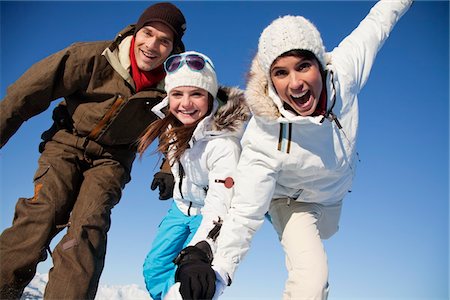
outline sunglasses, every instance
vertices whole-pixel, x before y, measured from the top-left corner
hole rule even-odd
[[[185,62],[189,68],[193,71],[199,71],[203,70],[207,62],[214,70],[214,66],[210,60],[205,57],[201,56],[197,54],[177,54],[169,57],[164,63],[164,68],[167,73],[172,73],[177,71]]]

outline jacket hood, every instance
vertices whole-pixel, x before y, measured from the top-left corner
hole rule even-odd
[[[248,79],[247,86],[245,93],[246,102],[249,108],[254,115],[269,120],[274,121],[280,117],[281,117],[281,113],[276,105],[269,95],[269,84],[268,79],[266,75],[262,69],[256,56],[253,60],[250,71],[248,75]]]
[[[216,100],[219,102],[219,107],[214,115],[214,118],[212,124],[212,130],[217,131],[222,131],[226,130],[232,132],[237,132],[243,129],[245,122],[249,120],[251,114],[249,109],[245,101],[244,92],[238,88],[232,87],[220,87]]]

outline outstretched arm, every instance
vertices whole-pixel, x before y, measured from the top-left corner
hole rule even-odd
[[[216,139],[208,143],[209,153],[207,160],[207,167],[209,171],[208,178],[208,190],[205,199],[205,203],[201,210],[202,218],[202,222],[195,235],[189,245],[194,245],[202,240],[208,240],[214,253],[216,247],[214,241],[218,233],[210,232],[216,229],[228,211],[233,191],[233,177],[239,158],[241,151],[238,139]]]
[[[235,187],[234,194],[229,211],[223,222],[220,235],[217,240],[217,250],[214,256],[213,265],[217,272],[222,274],[226,274],[230,281],[233,279],[235,270],[248,252],[254,235],[263,224],[265,215],[268,210],[275,189],[279,168],[279,163],[275,157],[271,157],[259,151],[252,150],[252,145],[244,146],[235,177]]]
[[[389,36],[395,25],[412,4],[412,0],[379,0],[371,9],[369,13],[360,23],[357,28],[340,43],[338,47],[333,50],[331,54],[332,63],[338,67],[345,68],[347,74],[354,79],[358,94],[366,82],[377,54]]]
[[[47,109],[52,101],[71,94],[77,89],[84,86],[86,77],[84,75],[90,74],[87,70],[83,70],[87,65],[74,58],[71,52],[75,51],[80,48],[75,43],[75,45],[56,53],[46,58],[35,64],[27,71],[13,84],[7,89],[7,93],[5,97],[0,103],[0,148],[3,147],[25,121]]]
[[[211,266],[211,264],[216,246],[215,240],[220,233],[221,223],[228,210],[232,195],[234,182],[232,178],[239,159],[240,151],[239,141],[236,139],[226,138],[224,139],[220,138],[209,142],[205,152],[207,153],[208,183],[208,189],[204,205],[201,212],[202,216],[202,222],[195,235],[187,247],[183,249],[178,257],[175,261],[178,267],[175,277],[176,282],[180,282],[180,286],[179,291],[184,299],[212,299],[219,284],[222,288],[229,283],[223,284],[220,280],[220,274],[218,277]]]
[[[270,158],[258,151],[253,151],[250,146],[244,146],[234,177],[235,184],[234,189],[235,194],[232,198],[229,211],[225,217],[217,241],[217,250],[214,254],[214,259],[212,263],[203,259],[195,261],[197,273],[187,274],[190,269],[186,267],[178,272],[181,285],[180,292],[187,291],[193,294],[206,291],[203,287],[214,285],[216,290],[215,295],[219,295],[225,286],[230,284],[236,268],[249,249],[252,238],[263,222],[274,191],[278,167],[275,157]],[[212,295],[201,294],[203,298],[210,299]],[[194,274],[203,274],[200,277]]]

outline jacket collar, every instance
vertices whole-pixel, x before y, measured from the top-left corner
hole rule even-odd
[[[105,49],[102,54],[107,60],[117,73],[129,84],[135,89],[135,85],[130,72],[131,63],[129,53],[133,34],[134,30],[134,26],[128,26],[120,32],[117,35],[115,39],[108,48]]]

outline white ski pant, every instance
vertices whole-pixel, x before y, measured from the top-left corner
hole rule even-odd
[[[285,253],[285,259],[288,275],[283,295],[283,300],[327,299],[328,291],[328,269],[327,256],[321,239],[327,239],[337,232],[342,204],[342,200],[335,204],[326,206],[321,204],[298,202],[288,199],[276,199],[271,202],[269,213],[272,223],[278,235]]]

